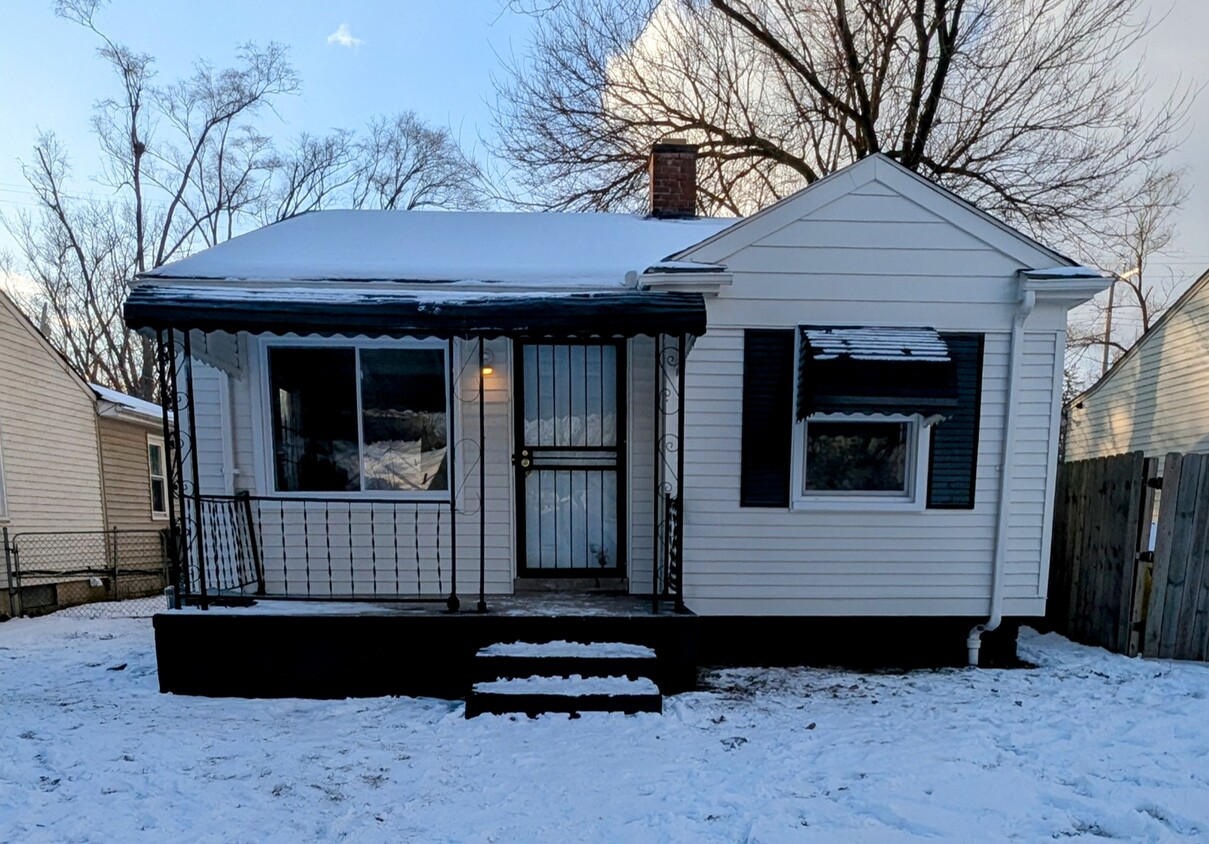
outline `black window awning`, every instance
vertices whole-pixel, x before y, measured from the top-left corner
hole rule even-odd
[[[284,287],[146,283],[134,286],[123,309],[126,322],[134,330],[181,330],[386,337],[487,337],[508,336],[554,338],[625,337],[666,334],[702,336],[706,329],[706,309],[701,293],[655,293],[630,290],[582,292],[457,292],[447,289],[403,290]]]
[[[802,326],[800,332],[797,417],[801,420],[814,413],[894,414],[945,415],[959,404],[956,366],[944,339],[932,328],[904,327]]]

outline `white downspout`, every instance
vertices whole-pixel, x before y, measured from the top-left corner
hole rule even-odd
[[[996,631],[1002,619],[1004,572],[1011,498],[1011,484],[1014,467],[1015,438],[1017,417],[1016,409],[1019,399],[1019,370],[1024,338],[1024,324],[1036,305],[1036,291],[1026,290],[1022,294],[1013,323],[1009,361],[1009,385],[1005,415],[995,546],[993,553],[989,619],[972,628],[967,638],[968,660],[970,666],[978,666],[982,633]]]

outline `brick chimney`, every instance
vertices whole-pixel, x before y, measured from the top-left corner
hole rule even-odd
[[[676,138],[670,138],[653,146],[649,160],[650,200],[649,213],[651,217],[667,219],[690,219],[696,217],[696,164],[697,146]]]

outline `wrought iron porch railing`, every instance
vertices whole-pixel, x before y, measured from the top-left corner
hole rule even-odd
[[[682,528],[680,497],[666,492],[663,496],[663,518],[660,525],[660,541],[661,558],[660,562],[661,590],[657,597],[674,600],[676,611],[684,610],[682,583]]]
[[[201,495],[200,548],[204,563],[205,586],[209,596],[262,596],[278,598],[337,600],[446,600],[454,591],[456,567],[449,502],[370,499],[253,496],[243,494],[232,496]],[[191,566],[187,594],[199,590],[196,557]]]

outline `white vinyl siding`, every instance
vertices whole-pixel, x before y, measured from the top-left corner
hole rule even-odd
[[[98,420],[104,483],[107,527],[123,530],[159,530],[165,526],[166,513],[158,517],[153,515],[150,485],[148,448],[149,440],[160,442],[159,429],[142,422],[118,416],[101,416]]]
[[[1202,284],[1177,305],[1128,357],[1119,362],[1100,385],[1070,408],[1064,459],[1071,461],[1141,450],[1149,457],[1160,457],[1169,452],[1209,452],[1209,284]]]
[[[689,366],[685,557],[688,605],[700,613],[781,613],[823,615],[936,614],[979,614],[988,607],[1005,405],[1009,335],[988,335],[985,356],[975,509],[894,513],[789,511],[781,508],[739,508],[742,359],[742,331],[712,331],[698,342]],[[1017,423],[1017,450],[1005,572],[1008,613],[1036,614],[1043,595],[1043,541],[1049,496],[1048,443],[1052,413],[1048,386],[1040,383],[1024,387]],[[1026,339],[1026,372],[1052,371],[1056,335],[1035,333]]]
[[[733,284],[707,303],[709,328],[688,357],[684,578],[687,606],[699,614],[777,614],[835,616],[933,615],[985,615],[989,610],[1012,326],[1018,295],[1017,270],[1055,260],[1016,241],[1014,255],[1004,250],[1002,231],[980,220],[929,189],[916,188],[894,175],[895,188],[875,181],[803,200],[801,218],[789,219],[790,205],[751,221],[756,241],[745,246],[739,232],[684,254],[684,259],[721,261],[733,271]],[[739,507],[744,328],[790,328],[799,325],[925,325],[943,332],[985,333],[975,508],[967,510],[937,509],[914,512],[821,511]],[[1036,616],[1044,611],[1047,512],[1052,494],[1056,355],[1060,356],[1064,314],[1057,308],[1039,307],[1027,322],[1021,360],[1017,439],[1007,543],[1005,613]]]
[[[627,412],[629,419],[628,452],[628,527],[630,535],[628,573],[631,593],[650,594],[652,587],[655,524],[654,507],[656,460],[655,425],[656,402],[655,385],[654,339],[646,337],[637,337],[630,342],[628,351],[629,389]]]
[[[195,398],[194,415],[198,428],[195,444],[197,449],[201,492],[205,494],[228,495],[235,491],[232,450],[233,429],[231,412],[230,379],[226,372],[196,361],[193,367],[193,381]],[[182,420],[187,427],[187,418]]]
[[[91,389],[69,372],[66,365],[4,296],[0,295],[0,407],[0,429],[3,433],[5,488],[7,504],[7,525],[10,531],[89,531],[105,528],[95,400]]]

